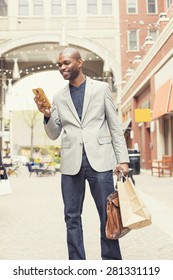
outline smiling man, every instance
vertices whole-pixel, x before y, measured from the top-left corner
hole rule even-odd
[[[67,239],[69,259],[74,260],[82,260],[86,259],[83,239],[82,224],[81,218],[84,198],[85,194],[85,182],[88,181],[91,193],[97,208],[100,220],[101,258],[104,260],[118,260],[122,259],[118,240],[108,240],[105,235],[106,213],[106,202],[107,196],[114,190],[113,171],[116,175],[120,169],[127,176],[129,159],[125,141],[121,126],[117,117],[116,111],[109,86],[107,83],[90,79],[84,75],[82,69],[83,61],[80,54],[76,49],[70,48],[66,48],[59,54],[58,63],[60,72],[65,79],[70,81],[64,88],[58,90],[54,97],[51,109],[45,109],[44,102],[39,102],[37,98],[34,98],[39,110],[44,114],[44,124],[47,135],[53,140],[57,139],[62,131],[61,146],[61,170],[62,176],[61,180],[64,205],[65,220],[67,228]]]

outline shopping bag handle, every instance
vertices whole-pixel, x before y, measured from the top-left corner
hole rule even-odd
[[[125,174],[124,176],[123,171],[119,170],[117,174],[117,179],[116,183],[114,187],[115,191],[119,191],[118,190],[117,182],[121,182],[120,181],[124,182],[126,179]]]
[[[124,182],[127,178],[124,174],[122,170],[118,170],[117,179],[117,181],[123,181]]]

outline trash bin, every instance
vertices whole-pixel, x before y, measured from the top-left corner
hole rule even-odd
[[[129,164],[129,168],[133,169],[133,174],[140,174],[140,152],[134,149],[128,149],[129,158],[130,162]]]
[[[131,178],[132,181],[135,186],[135,181],[133,177],[134,171],[132,168],[129,168],[128,177]]]

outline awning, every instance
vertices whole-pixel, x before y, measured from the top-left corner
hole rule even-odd
[[[130,125],[130,124],[132,120],[130,117],[129,119],[122,123],[122,128],[124,132],[127,130]]]
[[[153,108],[152,119],[155,119],[160,117],[166,114],[168,111],[169,100],[171,87],[172,83],[171,79],[170,79],[159,88],[158,89],[155,95],[155,98]]]
[[[170,92],[169,102],[168,111],[169,112],[173,111],[173,80],[172,80]]]

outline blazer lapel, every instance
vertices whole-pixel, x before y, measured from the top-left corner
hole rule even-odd
[[[83,109],[82,116],[82,120],[80,121],[78,114],[73,103],[72,99],[70,95],[69,85],[66,85],[65,89],[64,87],[65,92],[64,93],[65,99],[69,108],[74,116],[80,124],[84,119],[90,100],[91,96],[92,96],[93,86],[93,82],[88,76],[86,80],[86,85],[84,99]]]
[[[88,107],[92,94],[93,88],[93,81],[89,78],[87,77],[86,81],[86,85],[84,99],[83,109],[82,116],[82,120],[80,121],[83,121]]]
[[[80,120],[74,105],[72,99],[70,95],[69,85],[67,85],[65,89],[65,92],[64,93],[67,104],[72,113],[79,123],[80,123]]]

